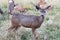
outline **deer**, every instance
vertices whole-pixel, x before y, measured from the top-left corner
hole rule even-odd
[[[12,5],[7,5],[10,6],[12,6],[13,5],[13,7],[12,8],[8,7],[11,8],[7,10],[10,10],[8,12],[11,16],[12,14],[11,20],[11,24],[9,28],[6,30],[9,32],[14,29],[14,31],[17,31],[19,27],[20,28],[22,26],[27,28],[31,28],[32,30],[33,36],[33,40],[36,40],[36,36],[35,31],[37,28],[41,27],[42,24],[44,20],[46,14],[46,10],[49,9],[50,6],[47,6],[47,7],[43,9],[37,6],[36,7],[37,10],[38,8],[41,13],[41,15],[40,16],[32,15],[27,15],[21,14],[17,14],[11,11],[14,11],[11,9],[14,9],[14,5],[13,0],[12,2],[12,0],[8,0],[11,1],[10,3],[8,3]],[[11,3],[13,3],[13,4],[11,4]]]
[[[13,3],[15,2],[13,0],[9,0],[7,1],[11,1],[10,2],[7,3],[11,6],[8,6],[8,9],[10,9],[11,12],[14,8],[16,11],[23,12],[21,13],[25,12],[25,8],[22,7],[17,4],[19,3]],[[10,3],[12,1],[14,2]],[[13,4],[13,5],[12,6],[12,4]],[[8,10],[8,11],[9,11],[10,10]]]
[[[24,11],[25,13],[25,8],[24,8],[20,6],[16,3],[14,8],[15,10],[23,13]]]

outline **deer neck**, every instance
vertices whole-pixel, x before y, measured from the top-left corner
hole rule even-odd
[[[44,15],[42,15],[41,16],[44,20]]]

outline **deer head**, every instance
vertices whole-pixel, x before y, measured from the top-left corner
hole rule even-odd
[[[45,8],[43,8],[36,6],[37,11],[38,10],[40,10],[41,14],[42,15],[46,15],[46,11],[51,7],[50,5]]]

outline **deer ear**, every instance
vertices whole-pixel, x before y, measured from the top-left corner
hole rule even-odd
[[[35,6],[37,10],[42,9],[40,7],[36,6]]]
[[[44,9],[47,9],[45,10],[50,9],[51,5],[48,6]]]

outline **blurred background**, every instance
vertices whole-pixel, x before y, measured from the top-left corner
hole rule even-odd
[[[40,40],[38,39],[43,40],[60,40],[60,0],[47,0],[47,4],[50,5],[54,6],[53,7],[53,9],[47,11],[47,13],[43,23],[40,28],[39,27],[36,31],[36,40]],[[3,19],[3,17],[0,13],[0,40],[8,40],[8,39],[11,40],[15,40],[14,35],[13,37],[13,33],[10,33],[9,37],[7,38],[6,37],[6,29],[10,26],[10,22],[7,11],[8,1],[9,0],[0,0],[0,7],[4,12],[4,18],[6,19]],[[37,11],[33,5],[36,1],[37,0],[14,0],[16,4],[17,2],[19,5],[24,7],[24,9],[25,7],[27,11],[27,15],[35,15],[39,16],[39,14],[40,16],[39,11]],[[17,35],[16,36],[18,37],[17,40],[32,40],[31,37],[32,39],[32,34],[31,29],[26,28],[22,27],[21,28],[17,30]],[[32,5],[32,3],[33,3],[33,4]]]

